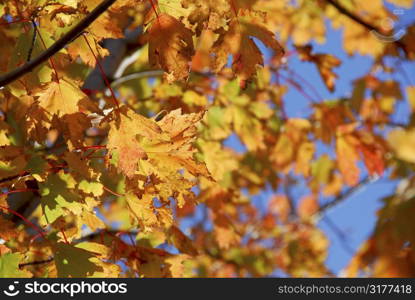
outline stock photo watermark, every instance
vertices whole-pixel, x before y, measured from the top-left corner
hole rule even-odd
[[[395,30],[395,21],[391,18],[387,18],[383,20],[382,20],[380,24],[380,28],[385,32],[396,31],[391,35],[386,35],[381,33],[376,30],[372,30],[371,33],[379,40],[386,43],[391,43],[395,42],[399,40],[406,34],[406,30],[404,29]],[[405,11],[402,9],[394,9],[392,13],[396,16],[401,16],[405,14]]]
[[[3,294],[9,297],[14,297],[20,294],[64,294],[73,297],[78,294],[123,294],[127,293],[127,283],[109,283],[104,281],[93,283],[83,282],[85,281],[71,283],[55,282],[51,283],[47,282],[40,282],[36,281],[32,282],[19,283],[19,281],[15,281],[8,285],[6,289],[3,290]]]

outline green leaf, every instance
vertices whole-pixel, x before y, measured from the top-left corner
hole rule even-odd
[[[75,187],[75,182],[70,174],[65,174],[62,170],[59,173],[50,175],[44,183],[39,183],[39,187],[42,198],[41,197],[41,202],[43,209],[46,223],[52,223],[59,217],[66,214],[65,209],[70,210],[76,214],[79,214],[82,210],[79,200],[79,195],[75,194],[72,189]]]
[[[79,183],[78,188],[81,190],[86,193],[89,193],[94,195],[95,196],[101,196],[103,193],[103,186],[101,183],[97,182],[89,182],[85,180],[83,180]]]
[[[0,278],[20,278],[31,277],[31,273],[27,271],[19,269],[19,264],[22,260],[23,259],[23,255],[19,253],[6,253],[0,257]]]
[[[93,253],[88,251],[68,244],[62,243],[58,243],[56,246],[56,251],[54,255],[54,259],[58,273],[58,277],[65,277],[80,278],[89,276],[93,276],[94,273],[102,271],[102,267],[99,266],[90,260],[91,259],[97,256]]]

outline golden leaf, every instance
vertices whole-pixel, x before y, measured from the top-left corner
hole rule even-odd
[[[177,19],[167,14],[162,13],[156,20],[155,19],[148,30],[149,48],[149,61],[152,66],[162,68],[167,74],[167,78],[171,81],[183,79],[187,78],[189,74],[189,63],[194,53],[194,50],[192,36],[192,32],[188,29]]]

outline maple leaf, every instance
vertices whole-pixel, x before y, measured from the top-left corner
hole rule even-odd
[[[389,144],[396,154],[398,158],[399,158],[412,163],[415,163],[415,154],[414,150],[415,142],[415,131],[413,130],[396,129],[389,134],[388,139]]]
[[[300,145],[297,153],[297,157],[295,171],[297,174],[301,174],[306,177],[309,176],[310,170],[310,162],[312,159],[314,155],[315,151],[315,146],[313,143],[309,142],[305,142]]]
[[[311,168],[312,178],[313,178],[311,183],[310,184],[311,188],[314,192],[317,191],[320,185],[323,186],[327,184],[329,182],[334,169],[334,163],[327,154],[323,154],[323,155],[319,157],[316,161],[313,162]]]
[[[23,171],[27,163],[27,158],[24,154],[23,149],[12,145],[0,147],[0,178],[3,178],[16,175]]]
[[[155,210],[153,206],[153,197],[150,195],[145,195],[140,199],[135,195],[130,193],[125,196],[128,205],[133,215],[137,220],[145,232],[146,231],[150,231],[159,224]]]
[[[215,55],[212,63],[213,69],[217,72],[221,70],[227,63],[228,58],[228,54],[232,54],[233,58],[232,67],[234,71],[240,78],[243,86],[245,81],[251,78],[256,72],[257,65],[263,65],[263,59],[262,54],[255,43],[251,38],[254,37],[262,41],[264,45],[274,50],[277,56],[281,56],[284,52],[284,50],[275,38],[274,34],[264,26],[263,16],[248,10],[239,10],[238,16],[231,21],[229,25],[229,29],[217,40],[213,46],[212,51]]]
[[[23,254],[19,253],[5,253],[0,256],[0,278],[23,278],[32,277],[32,274],[28,271],[24,270],[20,270],[19,265],[19,263],[21,263],[23,258]]]
[[[332,70],[332,69],[341,65],[341,61],[333,55],[329,54],[322,54],[320,53],[312,54],[312,45],[308,45],[304,46],[295,46],[299,54],[300,59],[303,61],[313,62],[317,67],[320,74],[325,84],[329,91],[333,92],[335,87],[335,81],[338,76]]]
[[[343,28],[343,49],[350,55],[356,54],[356,52],[362,55],[370,55],[375,57],[381,55],[388,43],[383,41],[371,31],[352,20],[341,13],[329,6],[328,13],[333,21],[333,28],[337,29],[341,27]],[[375,20],[385,18],[388,16],[386,10],[383,9],[380,1],[372,1],[364,2],[355,3],[349,5],[347,9],[351,9],[355,13],[361,15],[365,14],[367,19]]]
[[[352,135],[348,134],[340,133],[342,130],[340,127],[338,130],[338,136],[336,142],[336,149],[338,165],[340,171],[344,178],[344,180],[348,185],[353,186],[357,184],[359,179],[360,171],[357,165],[357,161],[359,160],[359,156],[358,152],[356,148],[359,144],[358,139]]]
[[[204,176],[211,179],[211,176],[205,165],[196,161],[193,155],[196,151],[193,145],[197,134],[197,125],[204,115],[204,111],[198,113],[184,114],[181,113],[181,109],[176,109],[165,116],[162,120],[157,123],[163,131],[169,138],[168,140],[160,140],[155,143],[145,143],[144,148],[147,152],[150,162],[153,162],[160,167],[164,165],[174,168],[183,168],[195,176]]]
[[[197,144],[201,151],[200,155],[202,156],[205,163],[210,173],[214,179],[218,182],[223,181],[224,185],[228,180],[231,172],[238,169],[238,163],[234,156],[234,152],[230,149],[223,147],[220,143],[216,142],[206,141],[200,140]]]
[[[214,216],[214,224],[215,222],[214,231],[214,236],[217,243],[220,249],[227,249],[238,244],[241,239],[240,235],[236,232],[234,227],[226,216],[218,212]]]
[[[97,216],[94,213],[87,210],[83,210],[82,214],[80,216],[81,226],[86,225],[90,228],[93,232],[99,229],[104,229],[106,228],[106,224]]]
[[[63,154],[64,161],[65,160],[68,165],[68,167],[72,169],[72,170],[71,174],[75,176],[80,174],[81,178],[92,179],[93,177],[93,172],[89,166],[88,165],[86,160],[81,157],[82,156],[77,153],[71,152],[72,151],[68,151]]]
[[[296,163],[296,172],[300,173],[301,172],[305,175],[309,173],[309,168],[306,163],[311,159],[314,154],[314,147],[307,139],[307,132],[309,132],[311,128],[311,123],[305,119],[298,119],[294,118],[288,120],[286,124],[286,130],[281,133],[276,144],[275,144],[271,158],[277,167],[282,168],[282,172],[288,172],[295,157]]]
[[[62,170],[56,174],[50,175],[45,182],[39,183],[39,190],[42,197],[41,199],[44,215],[44,221],[47,224],[53,223],[59,217],[67,214],[67,209],[80,215],[82,208],[79,195],[75,193],[73,189],[75,188],[76,182],[70,174],[65,174]]]
[[[85,277],[91,277],[95,273],[103,270],[102,266],[97,265],[92,259],[96,256],[96,254],[75,246],[63,243],[56,243],[55,248],[54,259],[58,273],[58,277],[70,277],[74,278]]]
[[[47,133],[50,126],[50,120],[45,109],[43,109],[40,105],[32,104],[26,112],[25,117],[25,126],[28,137],[33,139],[39,142],[44,141],[46,138]]]
[[[14,229],[14,223],[9,220],[8,220],[2,216],[0,218],[0,225],[2,229],[2,230],[0,233],[0,238],[6,241],[17,236],[17,234]],[[7,198],[4,196],[0,198],[0,203],[7,203],[5,198]]]
[[[91,127],[91,121],[86,114],[79,112],[76,113],[66,114],[61,117],[55,115],[52,120],[52,127],[57,129],[66,137],[68,145],[70,150],[84,146],[83,142],[84,140],[84,135],[86,130]]]
[[[126,176],[131,177],[136,174],[139,162],[141,168],[140,173],[148,176],[152,174],[163,177],[164,180],[168,182],[177,177],[177,170],[183,168],[196,177],[200,175],[211,179],[211,175],[204,164],[197,162],[193,156],[196,150],[193,145],[197,132],[196,124],[200,121],[204,114],[204,112],[182,115],[180,108],[171,112],[158,122],[141,116],[131,111],[127,111],[126,115],[121,115],[120,125],[113,124],[110,129],[107,147],[111,155],[115,156],[115,160],[119,168]]]
[[[10,145],[9,137],[8,135],[12,128],[5,122],[4,121],[0,121],[0,146],[3,146]]]
[[[181,4],[183,8],[187,9],[186,14],[189,23],[195,26],[195,31],[199,34],[203,29],[207,28],[210,30],[216,31],[222,27],[226,27],[226,20],[230,19],[234,13],[232,9],[231,3],[229,1],[217,0],[195,1],[191,0],[181,0]]]
[[[300,199],[300,203],[297,208],[297,214],[302,218],[306,218],[310,217],[315,213],[318,211],[319,205],[317,197],[314,195],[309,195]]]
[[[268,204],[268,208],[270,212],[278,216],[279,219],[284,223],[288,221],[288,219],[291,209],[291,205],[288,198],[284,195],[274,195],[270,200]]]
[[[189,256],[184,254],[179,254],[181,255],[175,255],[165,259],[165,263],[167,264],[169,272],[170,277],[186,277],[184,276],[185,270],[185,262],[189,260],[190,258]]]
[[[415,86],[411,86],[407,87],[407,92],[408,102],[410,106],[412,111],[415,111]]]
[[[168,232],[169,239],[176,248],[182,253],[188,254],[192,256],[194,256],[198,254],[197,250],[193,244],[192,240],[187,237],[180,229],[175,226],[171,226]]]
[[[187,78],[189,74],[189,63],[194,53],[194,49],[192,37],[192,32],[188,29],[177,19],[165,13],[159,15],[157,19],[153,21],[148,30],[149,48],[149,59],[150,65],[161,68],[166,72],[168,81],[178,80]]]
[[[340,174],[334,174],[334,175],[331,181],[329,181],[327,185],[324,187],[322,192],[324,196],[338,196],[340,193],[342,189],[343,185],[343,181]]]
[[[264,131],[261,122],[251,114],[245,110],[245,108],[234,105],[229,107],[226,112],[232,117],[232,119],[235,131],[242,140],[247,146],[249,150],[256,151],[265,148],[264,137]]]
[[[108,135],[108,142],[107,146],[110,155],[116,156],[118,160],[118,167],[128,178],[135,174],[137,168],[137,164],[140,159],[146,159],[147,156],[137,138],[138,135],[153,139],[157,138],[162,132],[161,128],[152,120],[135,113],[131,110],[125,110],[120,116],[119,123],[112,123]]]
[[[385,168],[385,158],[384,158],[388,148],[384,140],[365,130],[361,130],[357,132],[356,131],[355,136],[359,138],[360,143],[357,148],[360,150],[362,157],[364,163],[368,171],[369,175],[374,176],[379,176],[383,175]]]
[[[98,42],[106,38],[111,39],[111,38],[115,39],[122,38],[123,34],[122,25],[126,20],[126,16],[123,12],[122,7],[128,7],[132,5],[131,1],[121,1],[120,3],[116,3],[98,17],[88,28],[88,32],[92,34]],[[84,0],[79,3],[80,8],[83,10],[91,11],[97,7],[102,2],[94,0]]]
[[[94,67],[96,64],[96,60],[94,54],[96,55],[98,59],[109,55],[109,51],[99,45],[93,37],[89,35],[85,35],[85,37],[88,41],[88,42],[92,49],[92,53],[88,46],[88,45],[84,39],[80,38],[77,39],[68,45],[67,51],[71,58],[74,59],[80,57],[82,61],[90,67]]]
[[[52,81],[42,86],[42,88],[33,95],[38,96],[37,100],[39,101],[40,106],[44,108],[48,112],[53,115],[54,114],[61,116],[67,114],[71,114],[75,113],[79,111],[78,105],[80,101],[86,97],[86,96],[79,88],[76,82],[69,79],[62,79],[58,82]]]

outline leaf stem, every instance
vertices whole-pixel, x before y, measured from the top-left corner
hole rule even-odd
[[[118,110],[119,108],[119,103],[117,99],[109,81],[106,75],[100,62],[94,52],[88,40],[84,34],[83,33],[83,37],[90,50],[90,51],[93,55],[95,59],[102,77],[105,83],[107,88],[109,89],[112,96],[113,101],[117,108]]]
[[[52,57],[50,57],[49,60],[49,62],[52,68],[53,69],[56,76],[56,81],[59,85],[59,77]],[[44,41],[43,37],[42,37],[40,32],[38,28],[34,22],[33,21],[35,31],[39,37],[44,48],[47,49],[46,44]]]
[[[46,236],[42,229],[41,228],[37,226],[29,220],[19,213],[5,206],[0,205],[0,209],[6,210],[7,211],[18,217],[24,221],[24,222],[35,230],[47,241]]]
[[[115,192],[108,188],[104,186],[103,185],[103,189],[108,192],[116,196],[120,197],[124,197],[125,195],[117,193],[118,192]]]

